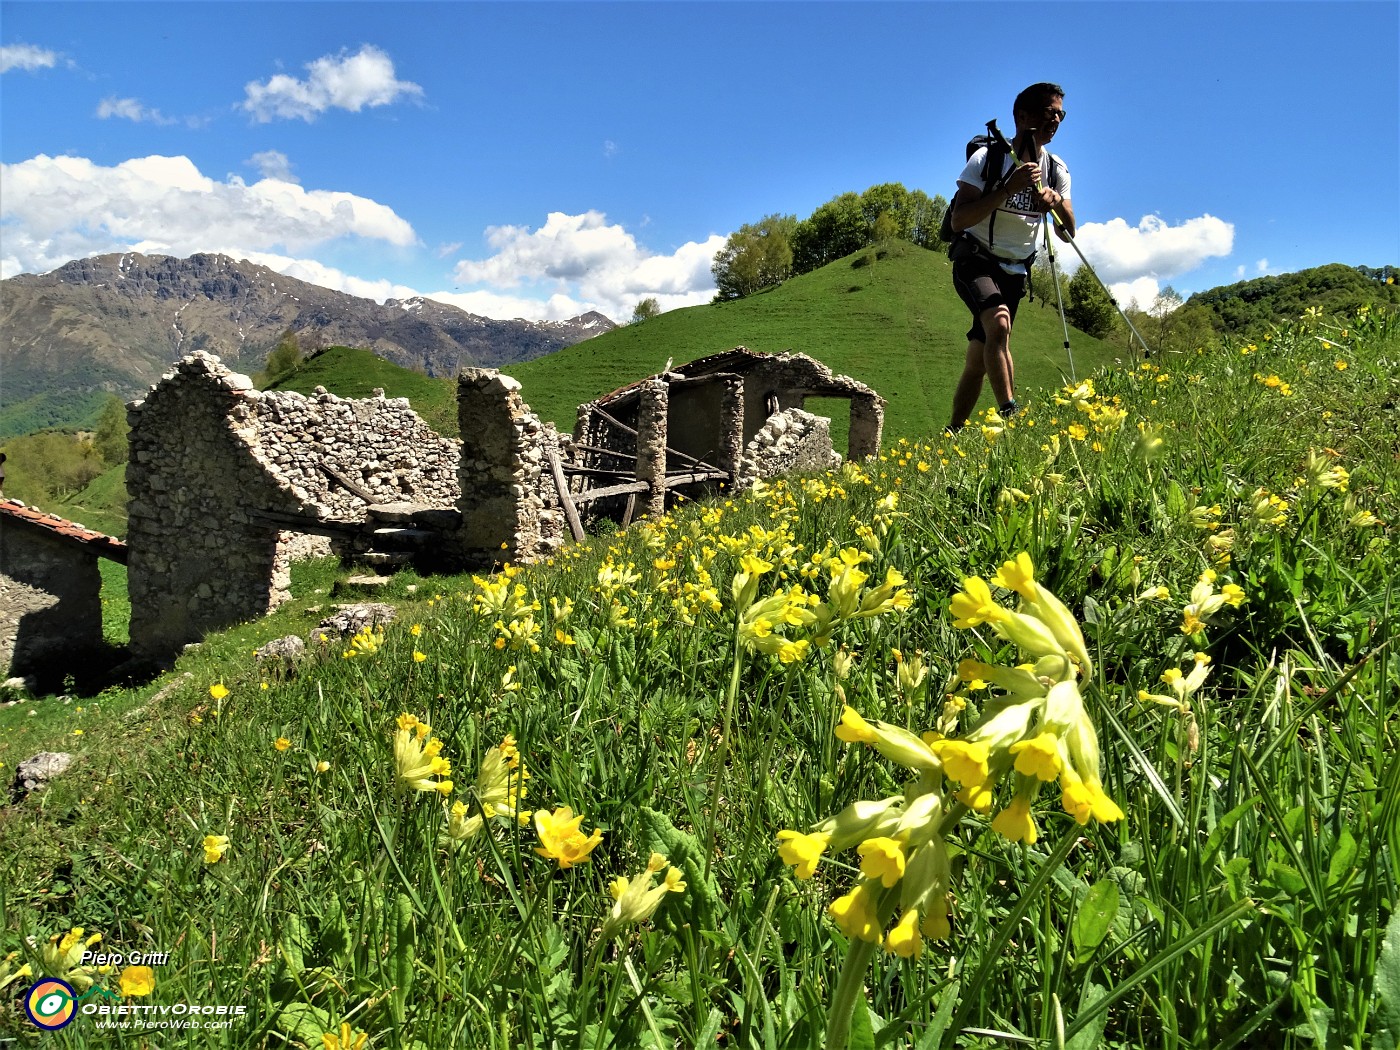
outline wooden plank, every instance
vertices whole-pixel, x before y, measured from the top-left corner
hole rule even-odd
[[[363,523],[324,519],[273,511],[253,512],[250,516],[256,521],[282,529],[295,531],[341,539],[358,536],[365,527]]]
[[[688,473],[668,474],[662,483],[664,488],[668,489],[685,485],[711,480],[716,480],[728,478],[728,473],[721,471],[698,471]]]
[[[671,448],[665,445],[665,452],[695,467],[713,470],[718,469],[712,464],[695,458]],[[595,406],[592,410],[608,422],[627,433],[636,436],[638,432],[615,418],[601,408]]]
[[[587,475],[603,477],[612,477],[635,478],[635,471],[621,471],[598,468],[582,467],[564,464],[563,469],[566,475]]]
[[[318,469],[337,482],[357,497],[368,504],[382,502],[366,490],[329,465],[322,461],[318,461],[316,465]]]
[[[585,535],[575,504],[569,492],[562,465],[556,450],[549,447],[547,454],[557,494],[565,513],[574,541],[579,542],[583,540]]]
[[[575,443],[574,447],[581,450],[607,455],[626,460],[635,461],[637,457],[634,453],[629,453],[587,444],[585,443]]]
[[[573,494],[574,503],[580,503],[607,497],[645,492],[650,490],[650,483],[643,481],[639,481],[586,490],[581,493]]]

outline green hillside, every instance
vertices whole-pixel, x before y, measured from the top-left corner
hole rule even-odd
[[[343,398],[369,398],[376,389],[383,389],[387,397],[406,397],[421,417],[440,434],[455,437],[458,432],[455,399],[455,381],[431,378],[383,359],[366,350],[335,346],[313,355],[292,372],[271,385],[268,389],[292,391],[310,396],[319,385]]]
[[[952,289],[950,263],[942,254],[899,243],[872,263],[866,250],[744,299],[675,310],[638,325],[626,326],[539,359],[510,367],[510,374],[522,383],[524,398],[538,414],[571,431],[577,404],[664,368],[668,358],[677,364],[742,345],[761,352],[800,351],[872,387],[887,399],[886,438],[924,436],[944,426],[966,349],[967,311]],[[1069,371],[1055,302],[1022,303],[1013,341],[1019,391],[1058,385]],[[1116,349],[1071,329],[1071,344],[1079,376],[1113,359]],[[985,392],[982,407],[991,405],[991,392]]]

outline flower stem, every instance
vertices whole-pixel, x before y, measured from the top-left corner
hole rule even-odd
[[[735,707],[743,666],[743,649],[736,628],[732,671],[725,702],[721,726],[721,734],[716,753],[714,778],[712,784],[709,810],[710,814],[709,843],[705,853],[704,874],[708,881],[710,868],[717,844],[719,801],[723,790],[726,764]]]
[[[856,1005],[864,1003],[863,987],[865,974],[878,943],[859,939],[852,939],[837,984],[828,1008],[825,1045],[825,1050],[845,1050],[849,1040],[851,1023]],[[876,905],[877,922],[882,930],[888,923],[898,899],[898,886],[884,889]]]

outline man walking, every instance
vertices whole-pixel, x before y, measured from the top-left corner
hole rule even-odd
[[[1062,160],[1046,149],[1065,117],[1062,88],[1052,83],[1038,83],[1020,92],[1014,103],[1015,134],[1010,155],[989,146],[974,151],[958,180],[958,190],[950,207],[952,228],[957,234],[950,249],[955,289],[973,315],[964,367],[955,391],[948,433],[955,433],[967,423],[980,395],[984,379],[989,380],[1001,415],[1009,418],[1018,408],[1014,393],[1014,368],[1010,350],[1010,335],[1045,215],[1053,210],[1058,220],[1057,233],[1067,241],[1076,229],[1070,198],[1070,175]],[[995,172],[987,166],[999,155],[1003,159]]]

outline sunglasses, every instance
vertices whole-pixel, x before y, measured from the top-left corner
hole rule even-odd
[[[1046,118],[1061,122],[1066,118],[1067,114],[1065,110],[1047,107],[1044,111],[1044,115]]]

